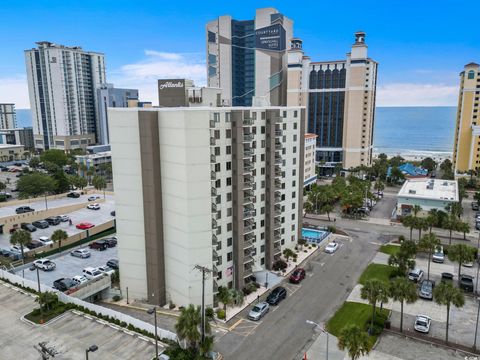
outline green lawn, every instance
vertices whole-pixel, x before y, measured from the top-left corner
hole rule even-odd
[[[362,274],[358,282],[363,285],[367,280],[376,279],[386,282],[389,282],[396,269],[395,267],[389,265],[385,265],[381,264],[372,263],[368,265],[368,266]]]
[[[381,252],[390,255],[397,254],[400,250],[400,246],[394,245],[382,245],[379,250]]]

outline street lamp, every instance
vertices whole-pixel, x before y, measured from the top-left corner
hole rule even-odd
[[[480,299],[478,296],[476,299],[478,303],[477,313],[476,322],[475,333],[474,340],[473,349],[476,350],[477,336],[478,331],[478,327],[480,312]]]
[[[91,345],[90,347],[86,349],[85,356],[86,354],[86,360],[88,360],[89,356],[88,358],[88,353],[90,352],[94,352],[98,350],[98,346],[96,345]]]
[[[155,351],[156,351],[154,359],[158,359],[158,345],[157,326],[157,314],[156,307],[154,307],[152,308],[147,310],[147,313],[151,315],[152,313],[154,316],[154,324],[155,330],[154,328],[155,336]]]
[[[306,320],[306,323],[312,325],[313,325],[321,331],[326,334],[326,341],[327,339],[326,346],[326,360],[330,359],[329,358],[329,334],[325,329],[324,327],[319,324],[315,322],[310,320]]]

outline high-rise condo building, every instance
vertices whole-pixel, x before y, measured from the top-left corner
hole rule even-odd
[[[17,125],[16,118],[15,106],[14,104],[6,103],[0,103],[0,128],[1,130],[8,129],[12,129],[16,128],[16,123]]]
[[[316,145],[316,161],[324,174],[331,173],[338,163],[345,169],[362,165],[371,165],[372,156],[377,72],[378,63],[367,56],[367,46],[365,42],[365,33],[358,31],[355,35],[355,41],[345,60],[313,62],[309,57],[304,55],[301,39],[292,39],[289,52],[288,71],[288,106],[307,106],[307,132],[317,134]]]
[[[38,47],[25,51],[26,65],[33,126],[35,139],[35,148],[40,149],[56,148],[66,150],[85,147],[96,142],[97,122],[96,99],[96,87],[106,82],[104,55],[100,53],[84,51],[81,47],[68,47],[44,41],[37,43]]]
[[[111,84],[101,84],[96,90],[97,97],[96,101],[97,107],[97,143],[102,145],[109,144],[108,114],[107,111],[108,107],[128,107],[134,101],[138,101],[139,96],[138,94],[138,90],[134,89],[128,89],[116,88]]]
[[[214,272],[207,277],[205,291],[207,305],[217,304],[215,296],[219,286],[241,288],[253,280],[252,275],[270,268],[285,248],[293,248],[301,235],[303,200],[305,135],[304,107],[182,107],[176,108],[133,109],[109,109],[109,122],[115,189],[117,232],[119,237],[118,254],[122,269],[120,276],[123,287],[128,287],[130,297],[161,304],[171,301],[178,305],[201,304],[202,276],[195,266],[204,266]]]
[[[480,167],[480,107],[480,65],[476,63],[468,63],[460,74],[460,85],[455,132],[453,155],[453,165],[455,172],[462,172],[470,170],[478,170]]]
[[[293,22],[275,9],[271,8],[256,9],[256,14],[254,20],[236,20],[229,16],[221,16],[217,19],[208,23],[206,27],[207,53],[207,71],[208,87],[222,88],[222,104],[236,106],[250,106],[260,104],[264,105],[285,106],[287,93],[287,48],[293,33]]]

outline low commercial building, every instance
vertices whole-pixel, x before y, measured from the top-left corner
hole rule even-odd
[[[24,152],[25,154],[25,150],[23,145],[18,145],[0,144],[0,161],[4,162],[9,161],[24,159],[25,157]]]
[[[107,151],[105,152],[101,152],[76,156],[76,163],[80,165],[85,165],[84,171],[87,172],[91,169],[93,170],[93,176],[97,175],[106,176],[106,167],[101,165],[111,165],[112,159],[112,151]],[[80,175],[84,176],[87,174],[83,174],[83,170],[79,167]]]
[[[19,145],[23,145],[26,149],[30,150],[34,150],[34,146],[33,129],[32,127],[25,127],[27,128],[8,129],[0,130],[0,144]]]
[[[435,209],[445,211],[446,207],[451,204],[459,201],[458,186],[458,182],[454,180],[428,179],[425,178],[421,179],[410,179],[406,180],[397,196],[397,206],[396,213],[397,217],[407,216],[411,214],[415,205],[421,206],[421,211],[418,216],[426,215],[431,209]]]
[[[303,201],[305,110],[301,107],[179,107],[146,109],[109,109],[109,123],[114,175],[117,231],[119,237],[118,254],[122,269],[120,274],[122,287],[128,287],[130,298],[145,299],[154,304],[164,304],[171,301],[177,305],[200,304],[202,296],[202,273],[194,268],[200,265],[212,271],[205,283],[205,303],[210,306],[217,304],[216,294],[220,285],[240,289],[253,280],[255,272],[269,270],[285,248],[293,248],[301,236]]]
[[[317,178],[315,161],[316,143],[316,139],[319,135],[308,133],[305,136],[305,154],[304,163],[305,161],[304,168],[304,187],[311,185],[316,183]]]

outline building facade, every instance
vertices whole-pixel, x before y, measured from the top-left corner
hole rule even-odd
[[[35,148],[40,149],[58,148],[68,151],[73,148],[84,148],[90,144],[95,143],[97,130],[96,89],[100,84],[106,83],[104,54],[85,51],[80,47],[68,47],[44,41],[37,43],[38,47],[25,51],[25,57],[35,143]]]
[[[315,158],[316,152],[316,140],[319,135],[308,133],[305,136],[305,140],[304,163],[304,181],[303,186],[306,187],[310,185],[315,184],[317,179]]]
[[[355,35],[355,42],[345,60],[313,62],[309,57],[304,55],[301,39],[292,39],[289,53],[288,70],[288,106],[307,106],[307,132],[317,134],[316,160],[323,173],[328,174],[333,172],[336,165],[341,164],[344,169],[365,165],[370,166],[372,159],[376,88],[378,63],[367,56],[367,46],[365,42],[365,33],[358,31]]]
[[[23,145],[25,149],[30,151],[34,150],[34,145],[33,130],[30,126],[26,128],[0,130],[0,144]]]
[[[256,14],[254,20],[236,20],[229,16],[222,16],[215,20],[208,23],[206,27],[207,53],[207,73],[208,87],[222,88],[222,103],[226,105],[237,106],[267,105],[280,106],[286,106],[287,86],[287,63],[288,59],[287,48],[293,33],[293,22],[275,9],[271,8],[256,9]]]
[[[460,74],[460,85],[455,132],[453,155],[453,167],[456,173],[471,170],[478,170],[480,167],[480,105],[480,65],[475,63],[468,63]]]
[[[106,152],[101,152],[75,156],[75,160],[77,164],[86,166],[83,169],[79,166],[79,174],[82,176],[86,176],[88,171],[91,169],[93,172],[93,176],[98,175],[108,178],[110,178],[111,172],[111,161],[112,156],[111,151],[104,151]]]
[[[0,130],[9,129],[13,129],[17,127],[15,105],[13,104],[0,103]]]
[[[23,145],[22,145],[0,144],[0,161],[4,162],[17,160],[21,160],[26,158],[25,154],[25,150]]]
[[[218,107],[223,105],[221,98],[221,89],[208,87],[196,87],[193,81],[188,79],[159,79],[158,83],[159,107],[179,107],[202,106]]]
[[[131,101],[138,101],[139,96],[138,94],[138,90],[134,89],[128,89],[116,88],[111,84],[101,84],[96,90],[97,98],[96,102],[97,106],[97,144],[103,144],[101,145],[109,144],[108,114],[107,111],[108,107],[128,107]]]
[[[117,231],[119,238],[118,255],[122,267],[121,278],[122,286],[128,286],[130,296],[159,304],[171,301],[178,305],[201,304],[201,273],[193,269],[197,264],[213,270],[213,275],[208,277],[205,292],[207,305],[217,304],[215,296],[219,286],[243,288],[257,271],[269,269],[285,248],[293,248],[301,235],[303,200],[305,109],[300,107],[221,107],[217,108],[184,107],[180,108],[138,109],[109,109],[109,116],[115,188]]]

